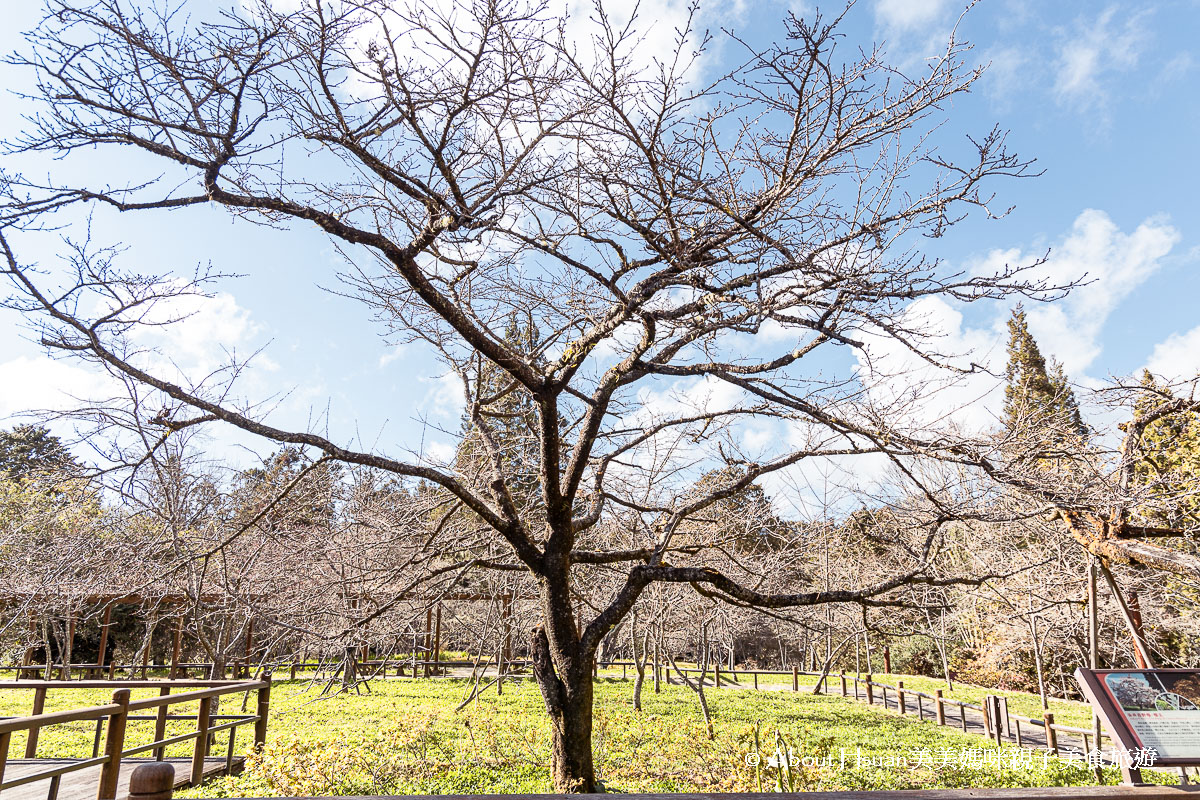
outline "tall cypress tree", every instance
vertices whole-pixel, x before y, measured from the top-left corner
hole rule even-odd
[[[1011,432],[1035,429],[1046,431],[1045,444],[1060,445],[1069,437],[1086,437],[1086,428],[1082,421],[1077,401],[1060,364],[1053,361],[1048,365],[1028,327],[1026,315],[1022,307],[1017,306],[1008,322],[1009,336],[1004,413],[1005,428]]]

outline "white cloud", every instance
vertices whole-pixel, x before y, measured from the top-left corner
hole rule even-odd
[[[1030,76],[1030,62],[1025,49],[1014,46],[993,48],[985,53],[983,62],[988,65],[983,82],[986,92],[997,106],[1002,110],[1007,110],[1015,98],[1021,96],[1028,88]]]
[[[461,417],[465,404],[465,398],[462,380],[456,373],[449,372],[436,379],[421,379],[425,382],[431,384],[421,405],[422,408],[428,410],[432,415],[449,419],[457,419]]]
[[[1089,283],[1071,291],[1066,298],[1055,303],[1036,305],[1027,309],[1030,328],[1042,349],[1060,360],[1068,374],[1081,378],[1101,352],[1100,335],[1108,318],[1121,303],[1160,268],[1162,260],[1180,240],[1180,233],[1162,218],[1148,218],[1130,233],[1124,233],[1105,212],[1087,208],[1076,219],[1069,233],[1051,249],[1049,260],[1036,272],[1057,284],[1066,284],[1083,279]],[[1031,263],[1041,254],[1010,249],[993,252],[971,269],[976,274],[993,272],[1008,264]]]
[[[1146,37],[1141,24],[1142,15],[1126,13],[1120,15],[1117,6],[1109,6],[1095,20],[1078,19],[1074,29],[1064,35],[1058,45],[1057,74],[1055,89],[1059,101],[1074,108],[1085,110],[1105,106],[1107,98],[1103,83],[1110,73],[1131,68],[1137,64]]]
[[[143,319],[144,324],[135,327],[130,333],[130,341],[137,347],[147,350],[141,358],[135,359],[139,365],[148,367],[161,377],[179,379],[184,376],[193,383],[228,364],[234,356],[244,360],[260,345],[263,327],[253,320],[250,311],[240,305],[232,294],[220,292],[210,296],[184,295],[160,300]],[[254,359],[255,368],[273,371],[279,368],[276,363],[260,353]]]
[[[59,411],[72,409],[78,405],[76,398],[84,400],[111,396],[118,388],[106,374],[65,361],[52,359],[46,356],[20,356],[0,364],[0,386],[6,387],[0,394],[0,420],[31,411]]]
[[[1151,373],[1172,382],[1193,380],[1200,376],[1200,325],[1184,333],[1175,333],[1155,346],[1146,366]]]
[[[876,20],[886,27],[896,29],[911,29],[927,25],[940,17],[944,10],[949,5],[948,0],[878,0],[875,10]]]
[[[994,427],[1002,383],[983,370],[962,374],[931,364],[890,336],[874,335],[867,338],[867,351],[859,353],[859,376],[867,387],[872,402],[915,428],[940,427],[950,423],[975,431]],[[928,340],[922,349],[943,354],[942,360],[956,365],[974,363],[996,372],[1004,354],[1001,318],[990,327],[976,328],[965,326],[963,313],[942,298],[930,297],[913,302],[904,313],[904,327],[923,330]]]
[[[1162,260],[1181,238],[1178,232],[1163,219],[1149,218],[1130,233],[1122,232],[1106,213],[1091,209],[1083,211],[1037,273],[1060,285],[1086,278],[1092,282],[1073,290],[1064,300],[1026,307],[1030,328],[1044,353],[1061,361],[1067,374],[1079,383],[1094,383],[1085,373],[1101,352],[1103,327],[1116,309],[1160,267]],[[930,365],[889,336],[869,336],[867,352],[859,354],[859,373],[876,405],[904,408],[903,416],[915,426],[955,424],[974,431],[994,426],[1003,401],[1002,382],[982,371],[962,376]],[[949,362],[962,366],[974,362],[997,374],[1003,371],[1007,336],[1005,326],[1012,304],[997,304],[992,315],[975,326],[966,324],[960,308],[937,297],[915,301],[905,312],[906,325],[919,325],[929,337],[927,346],[951,357]],[[1015,248],[994,251],[970,268],[973,274],[989,274],[1010,265],[1033,263],[1040,254]],[[1162,344],[1161,362],[1186,368],[1188,348],[1200,351],[1200,331]]]
[[[1162,260],[1180,240],[1180,234],[1164,220],[1153,218],[1144,221],[1131,233],[1126,234],[1102,211],[1086,210],[1076,219],[1071,232],[1052,253],[1045,270],[1053,280],[1066,281],[1085,274],[1091,283],[1075,290],[1061,303],[1029,309],[1030,329],[1062,362],[1068,373],[1083,375],[1101,351],[1100,334],[1109,316],[1135,290],[1160,268]]]

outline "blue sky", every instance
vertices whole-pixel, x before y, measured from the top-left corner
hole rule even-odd
[[[1093,283],[1061,303],[1030,309],[1031,325],[1044,350],[1062,361],[1072,379],[1085,388],[1148,366],[1172,379],[1194,378],[1200,369],[1200,206],[1195,197],[1200,178],[1199,129],[1200,1],[1145,3],[982,1],[964,18],[958,32],[974,44],[973,58],[991,66],[971,96],[959,99],[951,112],[953,133],[985,133],[994,123],[1011,130],[1009,144],[1046,171],[1043,177],[1000,184],[998,205],[1016,208],[1002,221],[970,221],[936,244],[938,254],[962,269],[1035,258],[1050,250],[1052,274],[1073,278],[1085,271]],[[275,420],[303,426],[316,419],[341,441],[353,439],[389,451],[445,451],[459,422],[457,382],[420,346],[390,346],[358,303],[317,288],[335,288],[340,260],[321,235],[304,229],[281,234],[235,221],[219,208],[127,220],[100,210],[91,221],[96,239],[128,242],[126,259],[185,270],[203,262],[244,277],[222,281],[216,299],[199,307],[183,329],[154,342],[169,346],[181,366],[194,370],[215,367],[225,350],[262,351],[244,388],[254,398],[274,397]],[[29,409],[65,406],[65,392],[87,396],[103,390],[102,381],[77,365],[51,361],[39,346],[25,338],[17,314],[0,311],[0,425]],[[848,46],[883,42],[892,61],[911,71],[943,46],[963,4],[944,0],[865,0],[854,8],[845,27]],[[1003,354],[1007,304],[962,308],[932,304],[920,310],[946,335],[945,349],[996,362]],[[701,26],[730,28],[759,43],[776,32],[787,5],[742,3],[701,7]],[[683,2],[642,2],[641,19],[654,23],[645,46],[652,48],[684,14]],[[0,48],[7,52],[20,45],[16,32],[36,22],[36,2],[8,4]],[[85,156],[62,166],[42,159],[4,157],[4,168],[38,175],[43,170],[93,171]],[[979,396],[971,411],[977,422],[998,410],[995,386],[984,381],[944,402]],[[0,128],[7,137],[19,129],[23,101],[10,94],[0,98]],[[53,238],[41,237],[22,256],[51,267],[57,257]],[[719,44],[703,58],[702,70],[719,70],[730,50]],[[3,66],[3,85],[19,93],[29,76]],[[629,3],[604,4],[620,14]]]

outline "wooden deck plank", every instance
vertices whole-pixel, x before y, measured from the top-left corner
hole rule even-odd
[[[63,775],[58,794],[58,800],[95,800],[101,766],[96,766]],[[8,762],[5,772],[5,779],[14,779],[73,762],[73,759],[13,759]],[[49,778],[6,790],[2,794],[3,800],[46,800],[50,786]],[[139,764],[152,763],[154,759],[131,758],[122,760],[117,793],[118,799],[127,797],[130,775]],[[176,768],[175,789],[190,785],[191,758],[170,758],[165,760]],[[226,762],[224,758],[206,758],[203,778],[213,777],[224,772]],[[242,758],[234,758],[234,772],[240,769]]]

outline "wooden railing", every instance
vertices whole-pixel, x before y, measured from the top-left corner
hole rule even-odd
[[[236,728],[254,724],[254,747],[265,742],[271,683],[268,675],[261,680],[233,682],[175,681],[74,681],[66,684],[55,681],[28,681],[0,683],[0,688],[33,689],[33,713],[29,716],[0,720],[0,791],[43,780],[50,780],[49,797],[56,796],[60,779],[63,775],[100,765],[97,799],[115,798],[122,758],[152,752],[156,760],[163,761],[168,746],[193,740],[190,780],[193,785],[202,781],[212,735],[222,731],[229,731],[226,770],[233,765]],[[45,727],[94,720],[97,724],[92,755],[9,780],[4,778],[13,733],[27,732],[25,759],[36,758],[39,734]],[[47,690],[114,688],[111,703],[43,714]],[[256,691],[256,707],[254,714],[212,715],[212,703],[217,697]],[[151,721],[155,723],[153,741],[127,748],[126,735],[128,721]],[[196,730],[175,736],[166,736],[167,723],[174,720],[196,720]],[[130,700],[130,689],[157,688],[160,696],[136,700]],[[170,714],[170,706],[198,702],[197,714]],[[101,732],[106,721],[107,731],[101,748]],[[153,715],[139,715],[135,712],[153,710]],[[171,694],[172,689],[187,689],[179,694]]]
[[[932,713],[937,724],[946,726],[945,706],[958,707],[961,727],[965,733],[968,729],[966,709],[978,711],[983,717],[984,735],[1000,744],[1005,735],[1018,746],[1024,746],[1021,724],[1046,731],[1046,748],[1056,755],[1062,755],[1063,750],[1058,738],[1059,733],[1080,737],[1081,743],[1080,753],[1092,752],[1093,740],[1097,749],[1102,749],[1102,740],[1111,738],[1102,729],[1096,741],[1096,729],[1075,727],[1054,722],[1054,713],[1046,710],[1043,719],[1008,713],[1006,705],[987,703],[979,705],[943,697],[940,688],[933,695],[904,687],[902,680],[895,685],[884,684],[873,680],[873,676],[868,673],[864,679],[840,673],[835,677],[840,679],[842,696],[848,696],[848,682],[853,683],[853,696],[873,705],[878,689],[883,705],[887,706],[889,689],[895,695],[897,708],[902,715],[908,713],[908,700],[916,697],[917,713],[922,720],[927,714],[922,700],[928,699],[934,706]]]

